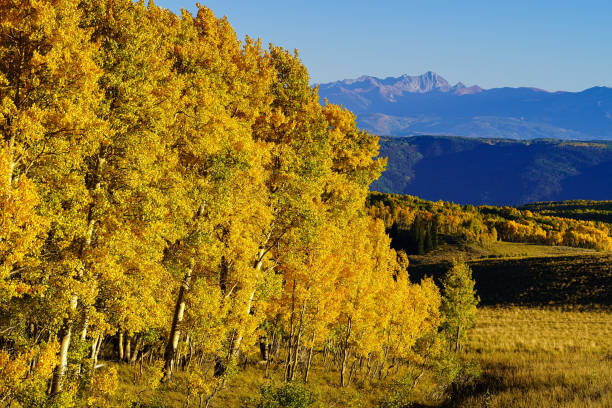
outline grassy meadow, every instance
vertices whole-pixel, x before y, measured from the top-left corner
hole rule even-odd
[[[612,407],[612,257],[607,254],[569,248],[499,242],[485,249],[476,245],[467,248],[443,249],[436,254],[437,258],[411,266],[411,275],[416,278],[427,275],[438,277],[446,271],[448,259],[463,255],[469,261],[482,301],[466,352],[469,358],[479,363],[483,373],[478,379],[458,391],[455,396],[443,405],[451,407]]]
[[[456,257],[468,261],[474,261],[492,259],[520,259],[528,257],[545,257],[589,255],[598,254],[598,251],[591,249],[562,246],[555,246],[525,243],[521,243],[498,241],[483,244],[472,242],[462,242],[458,244],[452,244],[444,243],[434,250],[424,255],[409,255],[410,260],[412,265],[433,264],[449,262]]]
[[[606,408],[612,406],[612,311],[606,308],[565,307],[487,306],[478,309],[476,324],[465,352],[466,357],[481,365],[481,376],[456,391],[451,399],[445,400],[431,387],[432,383],[425,377],[419,387],[414,388],[412,397],[420,407],[532,407],[536,408],[555,407],[596,407]],[[150,367],[144,367],[144,375],[140,375],[138,366],[119,365],[120,388],[109,402],[115,406],[170,407],[201,406],[198,396],[185,394],[188,379],[180,374],[172,385],[160,385],[155,391],[151,387]],[[308,387],[318,399],[313,407],[376,407],[389,391],[389,383],[384,381],[371,383],[357,379],[350,387],[343,389],[337,387],[337,373],[324,371],[318,355]],[[253,360],[232,384],[221,392],[211,403],[210,407],[256,407],[262,385],[282,385],[282,366],[273,368],[268,379],[264,378],[264,368]]]
[[[608,407],[612,406],[612,311],[608,309],[513,307],[484,307],[479,310],[469,346],[469,354],[481,365],[482,375],[472,386],[463,390],[449,405],[455,407]]]

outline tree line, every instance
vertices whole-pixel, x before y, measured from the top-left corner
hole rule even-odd
[[[608,227],[612,227],[612,201],[573,200],[554,202],[538,202],[521,206],[520,210],[528,210],[546,215],[563,218],[568,218],[580,220],[600,222],[608,225]]]
[[[308,379],[313,353],[322,355],[326,367],[337,372],[339,386],[346,386],[356,377],[383,378],[400,362],[431,360],[441,348],[442,297],[431,279],[411,284],[406,271],[407,257],[392,249],[383,221],[372,218],[364,205],[369,184],[380,175],[386,162],[378,157],[378,138],[357,128],[353,114],[339,106],[321,103],[297,54],[271,44],[267,49],[251,37],[239,42],[230,24],[202,6],[195,16],[184,10],[180,16],[153,5],[129,0],[7,0],[0,5],[0,343],[0,400],[6,404],[16,400],[23,406],[103,404],[85,396],[108,393],[116,384],[116,368],[101,367],[100,358],[150,363],[167,383],[179,372],[187,372],[190,390],[208,401],[232,379],[251,353],[283,373],[286,380]]]
[[[462,205],[441,201],[433,202],[410,196],[372,192],[367,199],[370,215],[383,221],[397,248],[411,253],[422,254],[436,248],[439,234],[470,242],[477,242],[484,244],[498,240],[512,242],[533,243],[558,246],[558,245],[605,250],[612,250],[612,238],[609,225],[603,222],[570,218],[553,216],[535,211],[506,207]]]

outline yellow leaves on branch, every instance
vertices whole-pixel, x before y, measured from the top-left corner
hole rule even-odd
[[[121,331],[122,337],[133,339],[134,353],[155,353],[165,345],[166,370],[187,350],[213,366],[214,370],[194,369],[186,379],[197,394],[210,395],[228,370],[236,370],[236,356],[253,348],[261,335],[285,332],[296,367],[299,350],[337,342],[350,357],[406,358],[418,338],[439,325],[439,295],[431,281],[410,284],[406,273],[407,259],[391,249],[384,223],[365,216],[364,202],[369,184],[380,175],[386,162],[378,157],[378,138],[357,128],[354,114],[337,105],[322,104],[297,53],[273,46],[264,52],[258,39],[239,41],[227,19],[218,19],[207,7],[199,7],[196,17],[184,11],[180,18],[151,4],[126,0],[10,0],[0,5],[0,288],[2,315],[14,314],[0,323],[12,340],[32,346],[17,351],[0,348],[0,365],[13,382],[23,378],[31,368],[43,379],[58,362],[52,389],[62,388],[57,372],[78,373],[87,360],[81,339],[94,353],[99,340]],[[115,370],[100,371],[90,387],[89,405],[101,405],[118,384]],[[64,345],[55,359],[57,345],[47,346],[41,339],[56,338]],[[15,396],[22,390],[3,382],[2,386]],[[76,393],[78,380],[66,386]]]
[[[37,346],[31,347],[19,352],[14,356],[0,349],[0,401],[11,401],[20,395],[26,398],[35,396],[34,393],[45,387],[47,379],[49,378],[56,363],[56,359],[55,355],[59,345],[56,343],[42,344]],[[32,367],[32,361],[36,363]]]

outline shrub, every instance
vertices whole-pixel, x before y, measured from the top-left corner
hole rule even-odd
[[[384,396],[379,405],[380,408],[407,408],[413,406],[412,393],[414,386],[414,379],[410,376],[406,376],[398,380],[393,381],[388,385]]]
[[[313,405],[316,400],[313,393],[306,387],[302,385],[294,383],[288,383],[276,388],[272,385],[263,386],[261,389],[261,398],[257,405],[257,408],[307,408]]]

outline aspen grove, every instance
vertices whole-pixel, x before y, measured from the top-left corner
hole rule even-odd
[[[354,114],[338,105],[322,104],[297,53],[272,45],[265,49],[250,37],[240,41],[226,19],[217,19],[208,8],[200,6],[196,16],[185,11],[179,16],[153,5],[129,0],[1,0],[0,5],[0,367],[0,401],[25,406],[95,404],[100,387],[112,387],[114,372],[103,359],[156,367],[161,382],[173,382],[179,373],[187,378],[191,391],[208,402],[233,380],[251,355],[265,364],[266,370],[282,370],[285,380],[307,382],[314,354],[337,379],[337,387],[347,387],[355,378],[378,379],[392,374],[399,364],[422,366],[448,348],[439,344],[442,298],[432,280],[409,281],[406,255],[391,249],[383,221],[372,218],[365,204],[369,184],[382,173],[386,161],[378,157],[378,138],[356,127]]]

